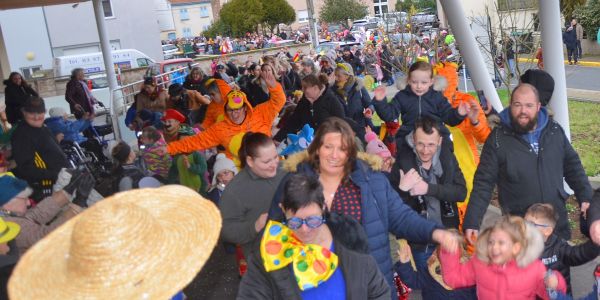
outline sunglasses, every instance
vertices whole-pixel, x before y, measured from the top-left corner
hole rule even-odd
[[[553,227],[551,225],[545,224],[540,224],[530,221],[526,221],[526,223],[528,223],[536,227],[547,228]]]
[[[295,230],[299,229],[303,224],[306,224],[308,228],[314,229],[319,227],[323,224],[325,223],[325,217],[323,216],[310,216],[310,217],[303,219],[295,217],[287,219],[285,223],[290,229]]]

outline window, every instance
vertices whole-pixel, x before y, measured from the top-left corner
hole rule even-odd
[[[210,25],[203,25],[202,28],[203,31],[205,31],[209,29]]]
[[[149,65],[150,63],[150,61],[148,59],[144,58],[137,58],[137,61],[138,67],[145,67]]]
[[[169,32],[167,36],[168,40],[175,40],[176,38],[176,33],[174,32]]]
[[[498,3],[498,9],[501,11],[515,10],[524,9],[529,9],[536,8],[537,2],[537,0],[499,0]]]
[[[39,66],[35,66],[25,67],[21,68],[21,72],[24,78],[26,79],[30,79],[35,77],[35,73],[38,71],[40,71],[42,66],[40,64]]]
[[[183,30],[183,37],[187,38],[192,37],[192,33],[191,28],[187,27],[184,27]]]
[[[375,16],[379,16],[380,14],[380,7],[378,6],[374,6],[374,14]]]
[[[200,17],[209,17],[208,8],[207,6],[204,6],[200,7]]]
[[[102,0],[102,4],[105,18],[113,18],[114,16],[112,6],[112,4],[110,0]]]
[[[297,12],[297,16],[298,20],[299,23],[303,23],[308,22],[308,11],[306,10],[301,10]]]
[[[382,13],[387,13],[388,11],[388,6],[386,5],[382,5],[381,7]]]
[[[183,21],[185,20],[189,20],[189,17],[187,9],[180,9],[180,20]]]

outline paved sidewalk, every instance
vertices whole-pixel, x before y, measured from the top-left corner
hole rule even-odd
[[[579,60],[578,61],[577,65],[593,67],[600,67],[600,57],[596,56],[584,56],[583,59]],[[519,57],[518,60],[520,62],[533,63],[537,64],[538,59],[527,57]],[[568,65],[568,62],[569,63],[567,59],[565,59],[563,64]]]

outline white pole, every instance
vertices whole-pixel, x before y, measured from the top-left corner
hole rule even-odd
[[[115,138],[117,139],[121,139],[121,133],[119,128],[118,113],[120,109],[121,103],[116,96],[115,92],[118,86],[114,69],[114,65],[112,57],[112,52],[106,26],[103,7],[102,4],[102,0],[93,0],[93,5],[102,53],[104,61],[107,78],[109,85],[109,92],[111,100],[112,120]]]
[[[467,81],[467,70],[466,65],[467,64],[463,63],[463,76],[464,82],[465,92],[468,92]]]
[[[559,4],[559,0],[544,0],[543,6],[540,1],[539,8],[539,14],[541,30],[542,45],[544,60],[544,68],[553,78],[555,83],[553,95],[549,105],[554,113],[554,118],[563,128],[570,141],[570,127],[569,122],[568,107],[563,50],[561,26],[560,22],[561,18]]]
[[[484,60],[469,26],[463,10],[462,2],[454,0],[440,0],[451,29],[460,48],[461,55],[467,65],[469,65],[469,71],[472,82],[476,90],[482,90],[488,100],[498,112],[504,109],[503,107],[486,66]]]
[[[319,41],[318,35],[318,31],[316,27],[316,24],[314,16],[314,8],[313,1],[311,0],[306,0],[308,13],[309,24],[310,36],[313,47],[316,48],[318,45],[318,39]]]

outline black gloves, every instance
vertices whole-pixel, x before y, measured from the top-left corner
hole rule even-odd
[[[77,169],[69,169],[65,170],[70,174],[71,174],[71,177],[69,182],[63,189],[67,194],[73,195],[74,192],[77,188],[81,179],[82,175],[82,171]]]

